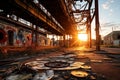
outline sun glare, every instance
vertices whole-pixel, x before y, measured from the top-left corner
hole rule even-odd
[[[78,34],[78,39],[82,41],[87,41],[87,34]]]

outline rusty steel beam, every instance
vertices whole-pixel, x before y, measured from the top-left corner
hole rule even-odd
[[[92,17],[91,18],[90,22],[91,24],[95,16],[95,12],[94,12]]]
[[[63,10],[64,14],[68,17],[69,17],[69,14],[66,7],[65,2],[64,0],[59,0],[59,2],[61,5],[60,6]]]
[[[61,9],[63,9],[64,14],[67,18],[70,25],[71,23],[71,29],[70,27],[72,34],[77,32],[76,31],[76,30],[73,18],[69,15],[71,15],[68,10],[67,7],[66,2],[65,4],[65,0],[58,0],[61,5],[60,4]]]
[[[90,13],[90,10],[75,10],[77,11],[72,11],[72,13],[77,13],[88,14]]]
[[[49,20],[48,22],[48,19],[45,14],[43,14],[38,10],[31,5],[30,5],[27,3],[25,3],[19,0],[15,0],[15,1],[17,4],[17,5],[21,6],[21,7],[29,12],[33,15],[35,16],[33,17],[36,17],[40,20],[49,25],[50,27],[51,28],[57,31],[62,34],[64,34],[64,31],[60,28],[53,22],[51,21],[53,20]]]
[[[90,11],[93,1],[94,0],[91,0],[91,2],[89,4],[89,8],[88,8]]]

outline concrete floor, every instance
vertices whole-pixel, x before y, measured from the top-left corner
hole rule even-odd
[[[92,80],[120,80],[120,75],[119,77],[120,69],[120,54],[107,53],[106,51],[100,51],[98,52],[93,49],[89,49],[84,47],[76,47],[78,48],[74,47],[76,48],[58,48],[50,50],[47,50],[37,51],[35,55],[30,55],[26,54],[26,56],[22,57],[16,58],[17,62],[20,62],[16,64],[18,64],[18,65],[22,64],[26,64],[30,62],[38,61],[42,61],[44,65],[45,60],[49,61],[66,60],[66,63],[68,60],[68,62],[72,61],[72,63],[71,64],[75,62],[82,62],[86,64],[84,65],[88,65],[91,66],[91,72],[99,77],[101,78],[91,79]],[[73,80],[80,80],[78,79],[70,79]],[[1,71],[3,67],[0,67]],[[62,80],[66,80],[64,79],[59,79]],[[54,79],[52,80],[56,80],[58,79]],[[86,79],[84,80],[88,80],[90,79]],[[5,70],[7,70],[6,68]],[[67,80],[69,80],[68,78]]]

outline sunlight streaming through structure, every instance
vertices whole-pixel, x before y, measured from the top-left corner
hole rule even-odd
[[[88,37],[87,39],[87,34],[85,34],[79,33],[78,35],[78,39],[82,41],[87,41]]]

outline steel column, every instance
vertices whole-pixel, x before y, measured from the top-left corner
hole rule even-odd
[[[96,50],[98,50],[99,52],[100,48],[100,42],[99,29],[99,11],[98,4],[98,0],[95,0],[95,22],[96,30],[95,28],[96,32]]]
[[[36,26],[35,33],[35,46],[38,46],[38,26]]]
[[[88,40],[88,47],[91,48],[92,47],[92,43],[91,34],[91,16],[89,11],[89,15],[87,19],[87,28]]]
[[[32,40],[32,47],[34,44],[33,38],[34,32],[34,28],[32,23],[32,34],[31,32]]]

